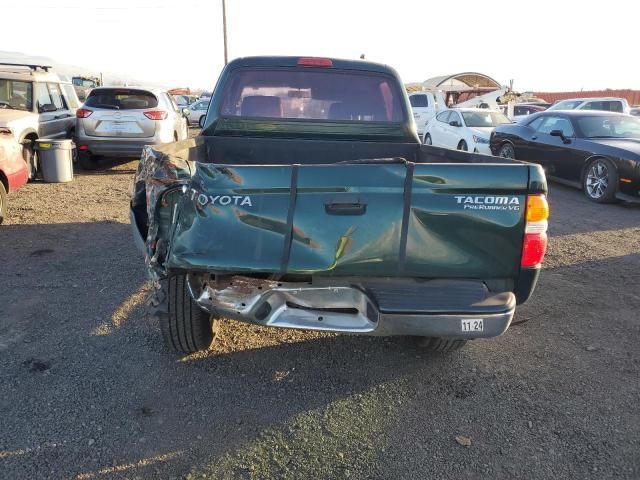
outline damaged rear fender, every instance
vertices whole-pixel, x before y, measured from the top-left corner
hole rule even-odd
[[[188,189],[195,171],[195,161],[203,152],[204,145],[195,139],[190,139],[159,146],[145,146],[142,153],[134,180],[131,198],[131,219],[134,237],[141,238],[144,243],[143,251],[149,276],[153,280],[158,280],[166,276],[163,264],[162,252],[165,251],[176,204]],[[169,211],[157,208],[161,206],[168,207],[170,202],[173,208]]]

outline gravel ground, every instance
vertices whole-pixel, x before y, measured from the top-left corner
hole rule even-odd
[[[444,355],[425,355],[404,338],[384,339],[278,330],[225,322],[218,345],[205,354],[179,358],[164,349],[159,330],[144,308],[147,292],[141,259],[130,237],[127,213],[128,191],[136,163],[110,164],[101,173],[81,173],[71,184],[30,184],[10,198],[10,217],[0,229],[0,478],[333,478],[513,478],[640,479],[640,291],[640,208],[622,205],[600,206],[588,202],[579,192],[552,184],[551,242],[543,276],[533,298],[516,313],[519,323],[498,339],[473,342],[461,352]]]

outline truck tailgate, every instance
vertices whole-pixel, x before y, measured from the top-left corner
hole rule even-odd
[[[517,275],[524,227],[524,216],[529,171],[525,164],[446,164],[380,163],[311,165],[227,166],[194,162],[195,169],[176,208],[175,224],[170,239],[166,267],[190,270],[360,276],[403,276],[430,278],[512,278]]]

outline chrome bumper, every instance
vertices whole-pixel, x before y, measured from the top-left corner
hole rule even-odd
[[[374,299],[364,291],[354,287],[344,286],[333,287],[315,286],[309,283],[289,283],[235,276],[223,287],[217,287],[190,276],[189,281],[190,293],[199,306],[213,315],[267,326],[385,336],[404,335],[455,338],[481,338],[498,336],[504,333],[510,325],[515,310],[512,306],[506,311],[498,313],[431,313],[427,312],[405,313],[383,312],[379,310]],[[463,320],[483,320],[483,331],[463,332]]]

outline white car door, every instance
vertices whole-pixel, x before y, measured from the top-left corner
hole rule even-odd
[[[447,148],[456,149],[462,136],[462,126],[463,124],[459,112],[451,111],[448,120],[448,122],[445,126],[446,130],[445,137],[445,143]],[[456,121],[459,126],[452,126],[451,123]]]
[[[433,120],[430,125],[429,133],[432,139],[432,144],[435,146],[443,147],[445,146],[444,142],[446,133],[444,129],[450,112],[449,111],[445,111],[438,114]]]

